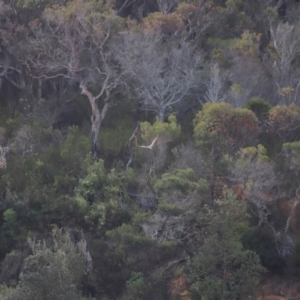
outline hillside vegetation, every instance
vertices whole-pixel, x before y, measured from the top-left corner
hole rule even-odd
[[[300,2],[294,0],[38,0],[1,0],[0,6],[0,300],[81,300],[85,299],[114,300],[195,300],[300,299],[300,17]]]

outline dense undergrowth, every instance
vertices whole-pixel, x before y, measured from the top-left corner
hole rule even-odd
[[[14,1],[2,1],[0,7],[1,50],[0,113],[0,298],[16,300],[89,299],[113,300],[194,299],[208,300],[251,299],[270,294],[276,294],[295,299],[299,296],[300,257],[299,212],[300,147],[299,58],[299,1],[184,0],[148,1],[64,1]]]

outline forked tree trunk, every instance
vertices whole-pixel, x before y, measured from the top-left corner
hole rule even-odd
[[[101,111],[100,110],[97,104],[97,100],[98,98],[93,96],[91,92],[87,90],[86,86],[85,86],[81,84],[80,87],[82,91],[81,94],[83,94],[87,96],[89,100],[92,109],[91,124],[91,150],[93,158],[96,159],[99,157],[98,142],[98,138],[100,131],[101,126],[106,114],[109,107],[109,92],[106,96],[104,101],[104,105]]]

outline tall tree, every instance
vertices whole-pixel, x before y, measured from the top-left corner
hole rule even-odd
[[[165,117],[174,110],[175,106],[179,104],[186,97],[190,94],[192,90],[201,84],[201,75],[203,64],[203,55],[194,52],[192,48],[188,43],[175,41],[165,38],[160,34],[150,34],[146,35],[140,32],[128,32],[123,34],[117,49],[116,48],[117,56],[124,70],[124,74],[133,81],[134,90],[142,105],[142,109],[152,111],[157,115],[160,121],[164,121]]]
[[[19,98],[27,99],[31,100],[32,96],[32,79],[30,78],[21,64],[19,58],[22,57],[22,51],[24,48],[24,37],[28,34],[28,30],[24,25],[23,18],[18,18],[18,13],[25,14],[27,13],[15,6],[15,2],[7,3],[3,0],[0,4],[0,41],[1,45],[0,54],[0,92],[6,99],[9,109],[10,117],[14,117],[18,103]]]
[[[238,149],[255,144],[259,133],[258,121],[254,113],[246,109],[234,108],[228,104],[223,102],[221,103],[208,103],[204,104],[202,111],[198,112],[195,121],[195,135],[196,142],[200,148],[215,156],[220,158],[224,154],[234,154]]]
[[[30,70],[34,69],[38,76],[35,77],[50,79],[62,77],[67,79],[72,83],[76,82],[81,90],[81,94],[86,96],[90,103],[92,110],[91,122],[92,126],[91,130],[92,154],[94,157],[98,157],[98,138],[101,126],[112,101],[112,96],[120,84],[120,74],[112,62],[112,54],[109,49],[109,43],[112,35],[118,31],[122,25],[122,20],[114,14],[113,10],[107,5],[105,1],[92,1],[86,2],[81,0],[77,0],[59,8],[55,7],[46,9],[41,22],[31,22],[31,28],[35,36],[30,40],[34,46],[34,56],[29,56],[24,63]]]
[[[278,105],[271,108],[268,118],[269,132],[275,133],[278,141],[283,143],[290,142],[298,141],[300,136],[299,128],[300,126],[300,108],[294,104],[288,106],[282,105]]]
[[[237,201],[230,192],[226,192],[224,199],[220,200],[216,200],[214,204],[215,211],[204,207],[202,219],[206,225],[203,230],[205,233],[203,243],[189,261],[187,265],[187,273],[190,284],[190,288],[195,298],[208,299],[208,300],[217,299],[223,300],[228,299],[244,299],[256,294],[260,275],[266,270],[261,266],[259,257],[255,252],[244,249],[241,240],[241,228],[246,222],[247,216],[244,204]]]
[[[268,54],[264,58],[264,62],[266,66],[271,72],[277,92],[277,96],[281,104],[290,104],[294,102],[296,103],[298,99],[300,83],[300,75],[297,61],[299,58],[300,53],[299,49],[300,45],[299,31],[300,29],[298,25],[291,25],[287,23],[279,22],[281,23],[275,22],[270,16],[270,35],[271,41],[268,47]]]

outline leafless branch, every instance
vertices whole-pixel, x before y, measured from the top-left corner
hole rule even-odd
[[[115,49],[117,57],[123,68],[125,74],[130,79],[134,81],[135,87],[135,92],[141,100],[142,105],[142,109],[155,112],[161,121],[164,121],[165,116],[173,110],[175,105],[181,102],[190,93],[193,88],[198,87],[201,83],[201,69],[203,62],[203,56],[200,54],[196,54],[188,43],[183,42],[179,45],[163,43],[160,35],[146,36],[139,34],[125,33],[120,43],[122,46]]]

